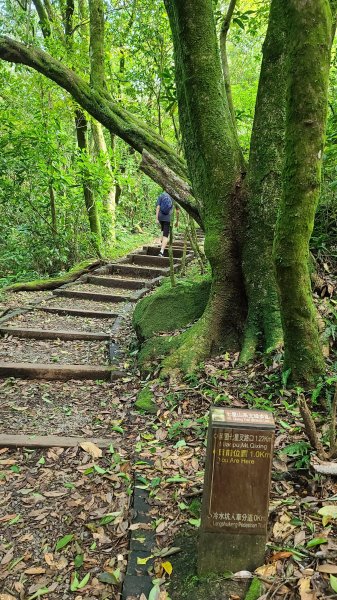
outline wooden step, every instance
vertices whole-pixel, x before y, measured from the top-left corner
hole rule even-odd
[[[148,266],[160,266],[162,263],[164,267],[169,267],[170,262],[168,257],[152,256],[144,254],[130,254],[130,258],[133,264]],[[173,261],[178,264],[181,260],[178,258],[174,258]]]
[[[0,378],[13,377],[24,379],[35,379],[58,380],[66,381],[69,380],[115,380],[126,375],[122,371],[112,370],[110,366],[90,365],[45,364],[31,363],[22,363],[6,362],[0,361]]]
[[[110,335],[103,332],[90,332],[74,330],[57,330],[37,329],[21,327],[0,327],[0,335],[9,335],[22,338],[43,339],[48,339],[53,340],[57,339],[64,340],[77,340],[102,341],[110,339]]]
[[[24,447],[28,448],[45,447],[45,448],[56,447],[67,448],[80,446],[82,443],[89,442],[94,444],[101,449],[109,448],[112,442],[112,439],[92,438],[87,438],[71,436],[60,436],[50,435],[44,436],[29,434],[14,435],[10,434],[0,434],[0,447],[4,447],[8,448],[15,447]]]
[[[164,266],[160,270],[159,268],[147,267],[136,266],[129,263],[118,263],[120,264],[111,265],[110,270],[111,274],[117,274],[125,276],[130,275],[142,277],[149,279],[154,279],[161,276],[166,276],[169,274],[169,270]]]
[[[38,306],[33,310],[43,311],[49,313],[63,315],[77,316],[85,318],[109,319],[113,319],[119,316],[119,314],[107,311],[99,311],[82,309],[61,307],[62,306]]]
[[[64,289],[57,289],[53,291],[53,294],[62,297],[78,299],[83,299],[100,302],[108,302],[115,303],[119,302],[132,301],[132,297],[123,295],[114,295],[95,292],[79,291]]]
[[[131,289],[135,290],[136,289],[140,289],[146,286],[148,282],[143,280],[129,279],[120,279],[111,277],[97,276],[88,276],[87,283],[96,285],[100,285],[105,287]]]
[[[160,248],[161,247],[155,246],[144,246],[143,249],[148,256],[158,256]],[[172,246],[173,252],[173,256],[176,258],[181,258],[183,255],[183,249]],[[164,254],[165,258],[169,256],[169,252],[168,249],[165,249]]]

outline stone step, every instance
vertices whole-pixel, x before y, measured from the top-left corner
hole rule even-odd
[[[109,319],[113,319],[119,316],[119,314],[107,311],[86,310],[82,309],[72,308],[67,308],[59,306],[38,306],[33,310],[37,310],[49,313],[62,315],[77,316],[85,318]]]
[[[135,300],[132,297],[123,295],[114,295],[95,292],[80,291],[63,289],[57,289],[53,291],[53,294],[62,297],[78,299],[82,299],[100,302],[110,302],[115,303],[120,302],[131,301]]]
[[[64,340],[73,340],[104,341],[110,339],[110,335],[103,332],[89,332],[74,330],[55,330],[37,329],[21,327],[0,327],[0,335],[9,335],[22,338],[43,339],[48,339],[53,340],[57,339]]]
[[[132,279],[120,279],[111,277],[99,276],[88,276],[87,283],[96,285],[100,285],[104,287],[132,289],[134,290],[141,289],[147,285],[148,285],[148,281]]]
[[[160,268],[136,266],[129,263],[118,263],[120,264],[111,265],[109,268],[111,274],[116,274],[124,276],[128,276],[129,275],[143,277],[149,279],[154,279],[161,276],[166,276],[169,274],[169,270],[164,266],[160,270]]]
[[[126,375],[124,372],[111,369],[112,367],[96,365],[72,365],[25,363],[17,363],[0,361],[0,378],[13,377],[24,379],[35,379],[58,380],[66,381],[71,380],[115,380]]]
[[[160,266],[162,263],[164,267],[169,267],[170,262],[168,257],[153,256],[142,254],[130,254],[130,258],[133,264],[141,265],[146,266]],[[174,258],[173,260],[177,265],[182,260],[178,258]]]

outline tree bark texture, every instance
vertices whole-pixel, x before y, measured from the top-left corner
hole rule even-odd
[[[283,340],[278,294],[272,253],[276,219],[282,195],[282,175],[284,160],[286,81],[285,63],[286,57],[286,39],[284,5],[284,0],[272,0],[267,31],[263,49],[263,55],[251,141],[249,162],[245,188],[247,216],[243,246],[243,266],[249,307],[242,350],[240,357],[241,362],[246,362],[254,357],[255,352],[258,347],[268,351],[276,348]]]
[[[184,343],[167,361],[167,367],[192,368],[206,356],[220,347],[238,348],[246,309],[239,253],[233,221],[234,211],[240,214],[240,204],[236,203],[238,188],[241,183],[241,171],[242,161],[225,92],[211,0],[165,0],[173,37],[179,114],[186,156],[194,195],[200,207],[205,230],[205,251],[212,268],[213,282],[208,305],[203,316],[186,334]]]
[[[90,28],[90,66],[91,64],[90,77],[91,85],[98,90],[104,87],[105,81],[105,71],[104,67],[105,63],[104,46],[104,6],[102,0],[89,0]]]
[[[315,309],[312,298],[309,269],[309,246],[320,189],[321,169],[327,109],[327,100],[332,24],[329,0],[288,0],[286,7],[286,28],[288,36],[287,98],[285,161],[283,177],[283,194],[276,229],[274,248],[274,258],[279,289],[285,346],[284,369],[290,368],[293,380],[307,382],[323,372],[324,364],[320,343]]]

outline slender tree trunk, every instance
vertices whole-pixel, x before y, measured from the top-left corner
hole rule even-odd
[[[235,114],[232,93],[231,89],[230,74],[227,52],[227,38],[231,20],[238,0],[231,0],[225,17],[222,24],[220,34],[220,47],[222,67],[225,85],[225,88],[229,107],[233,122],[235,125]]]
[[[43,0],[33,0],[36,10],[38,14],[41,28],[44,38],[50,37],[51,33],[51,28],[48,13],[42,1]]]
[[[96,121],[92,121],[91,125],[94,142],[95,150],[98,155],[101,153],[104,155],[105,165],[111,179],[108,192],[103,199],[103,204],[106,227],[106,231],[104,236],[108,247],[113,247],[116,237],[116,232],[115,228],[116,220],[116,189],[114,180],[114,176],[103,133],[102,126]]]
[[[92,243],[99,257],[101,257],[102,241],[101,229],[97,206],[94,199],[93,193],[91,189],[88,174],[84,166],[82,172],[82,181],[85,203],[89,221]],[[86,137],[87,131],[87,123],[84,112],[77,108],[75,121],[78,146],[81,151],[85,156],[88,152],[87,141]]]
[[[54,236],[57,235],[57,216],[56,209],[55,194],[54,190],[51,179],[48,186],[49,191],[50,203],[51,214],[53,231],[54,232]]]
[[[240,218],[241,209],[238,191],[241,180],[242,157],[237,142],[224,87],[211,0],[165,0],[173,37],[174,47],[179,114],[187,161],[195,197],[202,207],[202,214],[205,227],[205,251],[212,268],[212,287],[209,301],[203,316],[182,338],[182,344],[165,362],[167,370],[175,367],[188,371],[204,358],[221,347],[228,349],[239,348],[246,307],[239,253],[233,221],[234,212]]]
[[[309,246],[320,189],[321,169],[327,110],[327,100],[332,26],[329,0],[288,0],[286,7],[286,27],[288,35],[288,76],[285,162],[283,178],[283,195],[277,224],[274,251],[277,279],[280,293],[281,311],[285,345],[284,369],[291,369],[292,379],[299,382],[309,382],[324,371],[324,363],[320,343],[315,309],[312,298],[309,270]]]
[[[90,63],[91,65],[90,78],[92,86],[98,89],[105,89],[104,50],[104,6],[102,0],[89,0],[90,24]],[[114,245],[116,234],[115,230],[116,216],[116,207],[115,196],[116,192],[114,178],[101,124],[96,121],[92,121],[92,130],[95,148],[97,154],[103,153],[105,160],[105,164],[111,179],[111,183],[107,194],[103,201],[104,213],[105,211],[106,233],[104,236],[106,240],[108,248]]]
[[[284,159],[286,84],[285,62],[286,58],[284,0],[272,0],[266,37],[263,47],[263,58],[255,111],[255,115],[252,134],[248,172],[245,184],[245,195],[247,199],[247,217],[243,248],[243,264],[249,308],[240,360],[246,362],[254,357],[257,346],[266,350],[275,349],[283,340],[278,294],[272,253],[276,219],[282,195],[282,174]]]

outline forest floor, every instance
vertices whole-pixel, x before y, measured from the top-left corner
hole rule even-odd
[[[132,524],[132,497],[136,472],[138,485],[149,492],[151,529],[156,533],[156,550],[174,548],[177,533],[186,527],[195,530],[199,525],[207,424],[210,405],[244,408],[250,407],[273,411],[276,423],[276,434],[266,561],[256,572],[266,588],[262,600],[317,600],[337,598],[337,479],[315,472],[316,461],[305,434],[297,403],[299,390],[287,387],[286,377],[281,377],[281,354],[258,358],[246,368],[238,367],[238,355],[226,355],[207,361],[198,374],[183,381],[159,381],[155,365],[151,380],[144,383],[136,365],[137,344],[129,321],[123,331],[125,353],[123,360],[127,376],[113,383],[80,381],[54,382],[12,379],[0,379],[0,432],[85,436],[111,439],[111,447],[98,453],[96,447],[60,449],[0,449],[0,600],[34,600],[41,597],[51,600],[117,600],[129,556],[129,533],[138,526]],[[337,376],[334,367],[335,357],[332,349],[329,361],[331,372],[317,387],[308,399],[319,423],[323,438],[328,432],[326,408],[331,401]],[[145,383],[151,387],[158,411],[151,415],[139,413],[135,408],[135,399]],[[151,567],[155,581],[168,582],[172,566],[170,559],[158,557]],[[164,585],[159,593],[154,592],[151,598],[163,600],[169,598]],[[322,314],[331,315],[329,300],[320,301]],[[322,506],[328,506],[325,517],[318,513]]]

